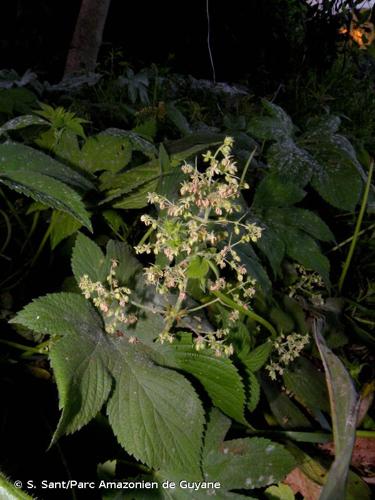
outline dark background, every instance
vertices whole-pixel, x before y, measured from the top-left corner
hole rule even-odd
[[[217,0],[209,0],[211,45],[218,81],[254,80],[261,73],[276,80],[283,79],[297,67],[310,67],[325,60],[334,46],[337,31],[335,20],[322,24],[310,17],[307,22],[302,18],[300,7],[303,0],[232,0],[228,3]],[[200,78],[213,78],[207,46],[207,27],[206,0],[177,1],[173,0],[152,1],[112,0],[104,34],[99,63],[114,47],[122,52],[124,60],[139,68],[154,63],[170,66],[172,70]],[[41,78],[54,82],[61,79],[65,61],[80,4],[80,0],[3,0],[0,21],[0,68],[16,69],[20,73],[31,67]],[[302,38],[306,44],[300,44]]]

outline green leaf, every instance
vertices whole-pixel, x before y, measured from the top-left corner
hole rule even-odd
[[[258,380],[254,374],[254,373],[248,370],[247,373],[249,386],[248,389],[248,405],[247,405],[250,412],[252,412],[255,410],[259,403],[260,397],[260,391],[261,389]]]
[[[308,408],[312,410],[317,409],[327,412],[329,412],[329,401],[323,373],[319,371],[310,361],[303,357],[299,357],[293,364],[284,371],[283,377],[286,388],[290,391]]]
[[[55,375],[59,392],[60,407],[63,411],[54,439],[58,439],[63,433],[71,433],[79,429],[90,421],[98,413],[108,397],[112,384],[112,378],[107,367],[109,360],[105,358],[106,339],[102,332],[103,323],[100,317],[85,299],[80,295],[69,293],[56,293],[35,300],[21,311],[11,322],[23,325],[37,332],[62,337],[51,350],[50,355],[51,362]],[[94,349],[101,355],[93,356]]]
[[[87,274],[91,281],[96,282],[103,282],[105,281],[110,269],[110,263],[98,245],[89,238],[81,233],[78,233],[76,241],[73,250],[71,262],[73,273],[78,284],[81,277]]]
[[[77,136],[72,130],[63,130],[58,132],[51,128],[42,133],[34,140],[35,144],[49,152],[53,152],[58,159],[63,160],[78,168],[81,152]]]
[[[196,394],[188,381],[176,372],[156,365],[153,361],[152,351],[144,346],[140,340],[137,344],[130,344],[125,336],[120,338],[111,336],[103,332],[103,321],[87,300],[77,294],[54,294],[35,301],[18,314],[13,322],[27,326],[36,331],[61,336],[51,347],[50,356],[59,389],[60,405],[63,411],[55,437],[77,430],[93,418],[107,400],[107,412],[110,424],[120,443],[127,452],[150,467],[183,473],[186,478],[200,476],[199,466],[201,442],[204,420],[202,407]],[[130,332],[139,338],[146,333],[137,331],[143,327],[137,324]]]
[[[295,497],[293,491],[288,485],[284,484],[281,483],[281,484],[268,487],[264,492],[266,496],[267,500],[295,500]]]
[[[263,99],[262,104],[265,109],[268,113],[271,116],[278,120],[282,125],[283,123],[284,128],[289,135],[293,134],[294,126],[291,119],[287,113],[279,106],[270,101]]]
[[[324,339],[321,334],[323,328],[322,320],[315,320],[313,327],[314,336],[324,367],[330,400],[332,424],[333,430],[335,449],[335,459],[329,471],[328,476],[319,500],[328,500],[334,498],[345,498],[346,483],[353,449],[355,441],[355,437],[357,417],[359,406],[359,400],[352,381],[342,362],[327,346]]]
[[[256,280],[258,286],[262,289],[264,293],[269,293],[271,289],[271,283],[267,274],[264,268],[261,264],[258,257],[250,244],[241,244],[237,246],[236,250],[240,258],[242,263],[245,267],[249,276]]]
[[[150,139],[148,140],[153,140],[157,134],[158,130],[158,122],[156,117],[154,116],[153,116],[143,121],[133,128],[133,132],[139,134],[145,138]]]
[[[231,421],[216,408],[212,408],[210,412],[210,416],[205,435],[204,442],[203,455],[203,459],[211,454],[215,454],[220,447],[225,438],[225,437],[231,426]]]
[[[290,182],[302,187],[303,187],[310,181],[313,171],[320,166],[315,159],[305,150],[297,146],[293,140],[289,138],[285,138],[272,145],[268,150],[266,155],[268,164],[271,166],[273,172],[278,173],[286,182]]]
[[[107,135],[116,137],[125,138],[129,140],[133,151],[138,151],[144,154],[150,158],[155,158],[157,155],[157,150],[153,143],[148,139],[150,138],[145,137],[140,134],[133,131],[126,130],[115,128],[108,128],[102,132],[103,135]]]
[[[172,102],[166,104],[166,112],[168,117],[182,134],[183,135],[187,135],[191,133],[191,129],[189,124],[185,116],[181,112]]]
[[[294,430],[300,428],[311,428],[311,423],[299,409],[284,392],[282,392],[277,385],[264,378],[262,380],[262,387],[266,396],[273,414],[280,425],[283,429],[287,429]]]
[[[274,229],[278,235],[285,242],[287,255],[301,264],[307,269],[311,269],[319,273],[323,278],[326,283],[329,283],[329,276],[330,264],[328,258],[324,256],[315,240],[305,233],[292,227],[284,226],[277,226],[277,220],[273,221],[269,217],[266,222],[270,223],[274,222]]]
[[[255,193],[253,204],[253,208],[257,209],[261,208],[280,207],[284,207],[292,205],[301,201],[305,197],[306,193],[298,186],[294,183],[283,180],[281,176],[275,173],[273,173],[266,176],[259,184]]]
[[[155,159],[137,167],[131,169],[124,173],[115,175],[111,173],[105,173],[100,176],[101,183],[100,190],[106,190],[106,198],[99,204],[105,204],[111,202],[113,207],[118,208],[142,208],[147,205],[147,194],[156,190],[160,178],[162,174],[160,166],[159,160]]]
[[[300,229],[317,239],[324,241],[332,241],[335,239],[333,234],[325,222],[313,212],[305,209],[294,207],[284,208],[279,210],[277,215],[282,219],[285,225],[289,225]]]
[[[103,133],[89,137],[82,148],[79,164],[82,168],[90,172],[96,172],[101,170],[105,170],[113,172],[117,172],[127,165],[130,161],[132,156],[132,150],[130,140],[125,137],[119,137]]]
[[[199,380],[216,406],[226,414],[235,420],[247,426],[247,424],[244,414],[244,409],[245,397],[243,384],[240,376],[236,368],[229,359],[221,357],[217,357],[209,351],[201,351],[197,352],[191,345],[173,344],[166,353],[165,348],[161,349],[161,354],[166,357],[164,362],[170,366],[183,370],[191,374]]]
[[[257,240],[256,244],[258,247],[265,255],[269,261],[275,276],[279,275],[281,263],[285,255],[285,245],[282,239],[277,236],[275,232],[262,221],[262,227],[263,229],[261,238]]]
[[[52,250],[62,241],[70,236],[74,234],[82,227],[81,223],[66,213],[58,211],[53,211],[50,224],[51,231],[50,234],[50,238],[51,246]]]
[[[338,116],[332,115],[329,115],[310,121],[308,131],[305,135],[309,137],[316,136],[321,137],[323,134],[331,136],[336,133],[339,129],[341,124],[341,120]]]
[[[22,129],[31,126],[49,126],[49,123],[45,120],[37,116],[33,115],[23,115],[12,119],[3,124],[0,128],[0,136],[4,134],[5,132]]]
[[[142,165],[138,166],[116,175],[112,173],[105,173],[100,176],[101,183],[100,188],[103,192],[105,189],[107,196],[105,202],[111,201],[111,200],[123,195],[129,193],[139,187],[152,180],[158,179],[161,173],[159,161],[157,160],[153,160]]]
[[[196,256],[191,261],[187,270],[187,274],[188,278],[199,279],[203,279],[209,271],[210,268],[208,263],[206,259]]]
[[[30,172],[25,169],[14,171],[0,166],[0,182],[6,185],[10,188],[48,206],[69,214],[92,232],[92,227],[88,213],[85,208],[80,196],[71,188],[67,185],[51,177],[34,172]]]
[[[359,199],[363,183],[358,168],[359,166],[353,148],[347,139],[342,136],[336,134],[332,136],[323,135],[315,138],[308,146],[311,153],[318,161],[321,167],[315,170],[311,183],[315,190],[330,204],[339,209],[353,211]]]
[[[28,175],[40,174],[51,177],[64,183],[77,188],[83,191],[94,189],[94,185],[82,175],[71,168],[57,161],[45,154],[28,146],[17,143],[4,143],[0,145],[0,174],[10,175],[17,172],[28,173]]]
[[[248,124],[247,131],[256,138],[262,140],[270,140],[275,141],[285,139],[292,136],[293,132],[293,124],[290,118],[282,108],[268,101],[264,100],[262,102],[263,106],[268,114],[268,116],[261,116],[253,117]]]
[[[206,150],[211,146],[215,146],[221,144],[225,136],[224,134],[221,134],[209,132],[201,132],[197,133],[193,133],[185,136],[184,138],[166,143],[165,146],[171,159],[172,166],[180,166],[185,161]]]
[[[148,205],[147,197],[148,193],[156,191],[158,183],[158,178],[154,179],[142,184],[142,185],[130,192],[118,201],[115,201],[112,206],[119,209],[138,209],[143,208]]]
[[[134,255],[131,247],[127,243],[111,240],[107,243],[106,250],[107,267],[113,259],[117,260],[118,266],[116,269],[116,277],[121,285],[126,285],[131,287],[135,294],[139,293],[142,297],[143,302],[147,300],[147,293],[149,290],[146,286],[144,279],[142,275],[143,268],[141,264]]]
[[[27,494],[20,489],[14,486],[14,481],[8,480],[0,471],[0,496],[5,500],[32,500],[32,497]]]
[[[153,365],[139,346],[129,347],[129,343],[116,344],[114,353],[117,364],[113,367],[116,383],[115,389],[107,408],[110,423],[120,442],[129,453],[154,468],[164,468],[175,471],[186,471],[187,477],[199,474],[199,460],[203,422],[203,412],[200,402],[188,381],[178,373]]]
[[[259,438],[248,438],[225,441],[215,446],[215,442],[227,430],[227,422],[221,419],[215,412],[211,412],[211,416],[207,431],[203,460],[203,468],[206,480],[211,481],[219,480],[222,487],[229,490],[236,489],[252,489],[261,487],[281,481],[295,465],[295,461],[292,455],[282,446],[267,439]],[[212,426],[215,431],[210,431]]]
[[[127,232],[127,226],[122,217],[114,210],[108,209],[109,210],[104,210],[101,215],[102,215],[109,227],[116,235],[122,239],[124,237],[120,234],[120,230],[122,230],[122,234]]]
[[[0,89],[0,112],[9,115],[30,113],[32,109],[38,105],[38,101],[36,95],[32,92],[24,88],[10,88],[8,89]]]
[[[267,361],[272,350],[272,343],[268,341],[258,346],[250,352],[245,355],[239,357],[241,360],[251,372],[255,372],[261,369]]]

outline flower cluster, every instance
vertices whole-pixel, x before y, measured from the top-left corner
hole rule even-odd
[[[148,241],[144,239],[135,249],[136,253],[163,255],[166,263],[151,265],[144,270],[147,283],[154,285],[160,294],[177,291],[178,297],[176,304],[168,313],[165,330],[160,337],[160,341],[174,341],[170,331],[181,310],[186,296],[189,278],[197,278],[203,290],[231,294],[231,298],[247,308],[247,301],[255,294],[254,281],[247,276],[247,270],[241,261],[237,248],[240,244],[258,241],[261,236],[262,229],[253,222],[249,222],[239,215],[241,208],[238,202],[241,190],[250,187],[237,176],[237,168],[230,154],[234,139],[228,137],[215,153],[208,151],[202,158],[209,165],[202,173],[196,166],[185,164],[181,169],[188,179],[180,185],[180,196],[177,201],[172,201],[161,195],[154,193],[148,193],[148,201],[158,206],[161,215],[158,220],[148,215],[143,215],[141,219],[144,224],[150,227],[149,235],[154,230],[154,237]],[[195,340],[195,345],[198,350],[205,346],[213,348],[216,353],[223,352],[229,354],[233,351],[225,343],[226,334],[219,330],[215,333],[201,334]]]
[[[321,276],[317,273],[313,271],[308,270],[299,264],[295,264],[295,270],[297,274],[298,278],[295,283],[289,287],[289,296],[292,297],[298,294],[302,295],[310,301],[314,306],[319,306],[324,304],[324,300],[322,296],[322,292],[324,288],[324,283]]]
[[[106,280],[108,287],[104,286],[101,282],[92,282],[87,274],[82,276],[79,282],[79,287],[86,299],[92,299],[93,303],[101,312],[105,320],[105,329],[108,334],[113,334],[118,330],[121,325],[127,325],[134,324],[137,320],[137,316],[133,314],[126,314],[125,308],[129,301],[129,296],[131,292],[129,288],[119,286],[116,276],[116,269],[118,263],[114,258],[111,262],[110,270]]]
[[[277,356],[277,360],[272,360],[266,367],[269,373],[270,379],[276,380],[278,376],[283,374],[285,368],[297,358],[299,357],[303,349],[309,342],[309,334],[304,335],[297,333],[292,333],[287,335],[282,334],[274,341],[273,346]]]

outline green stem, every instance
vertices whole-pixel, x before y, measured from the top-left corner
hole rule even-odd
[[[246,163],[241,176],[240,181],[240,186],[243,185],[245,178],[247,172],[251,162],[254,157],[255,153],[256,153],[257,147],[255,147],[253,151],[251,153]]]
[[[356,437],[366,438],[375,439],[375,431],[365,430],[357,430],[356,433]]]
[[[154,314],[159,313],[163,312],[162,311],[148,306],[146,306],[134,301],[130,301],[130,305],[131,304],[140,309],[142,309],[150,312]]]
[[[2,254],[4,252],[8,245],[10,241],[12,232],[12,227],[9,218],[6,213],[2,210],[0,208],[0,212],[4,219],[7,230],[7,232],[5,240],[0,250],[0,254]]]
[[[258,430],[255,432],[250,430],[246,432],[253,435],[255,434],[259,435],[259,434],[272,437],[287,438],[299,442],[324,443],[333,441],[333,435],[329,433],[319,432],[307,432],[272,430]],[[375,431],[357,430],[356,433],[356,437],[375,439]]]
[[[339,249],[352,241],[354,236],[352,236],[348,238],[335,246],[329,250],[329,252],[333,252],[338,250]],[[375,224],[373,224],[362,230],[358,233],[358,236],[360,236],[371,230],[375,228]]]
[[[139,242],[137,246],[139,246],[145,243],[154,230],[155,229],[151,226],[143,236]]]
[[[189,314],[192,313],[207,307],[215,303],[220,301],[220,298],[216,298],[199,306],[189,309],[186,311],[188,315]]]
[[[343,286],[354,252],[359,236],[361,226],[367,203],[370,188],[374,165],[374,161],[372,161],[370,166],[367,180],[358,217],[355,228],[352,241],[349,249],[348,253],[338,284],[338,289],[340,293],[342,290]]]
[[[35,347],[23,345],[16,342],[4,340],[5,339],[0,339],[0,343],[17,349],[23,351],[25,351],[25,355],[26,353],[30,353],[32,354],[36,353],[40,354],[49,343],[50,342],[49,340],[40,344],[39,345]]]
[[[35,350],[36,352],[36,348],[28,346],[14,342],[5,340],[4,339],[0,339],[0,344],[8,345],[9,346],[15,348],[19,350],[26,351]]]
[[[238,304],[234,301],[221,292],[219,291],[213,291],[213,294],[226,304],[244,314],[253,320],[261,324],[271,333],[271,337],[274,339],[278,336],[276,329],[265,319],[254,312]]]

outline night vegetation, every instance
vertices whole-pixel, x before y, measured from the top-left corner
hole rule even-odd
[[[161,499],[246,498],[276,500],[370,500],[374,474],[374,408],[375,196],[373,178],[375,150],[375,37],[372,9],[362,10],[360,1],[323,1],[320,7],[301,0],[268,0],[221,2],[129,2],[90,0],[66,3],[18,0],[2,7],[0,91],[0,381],[0,497],[10,499]]]

